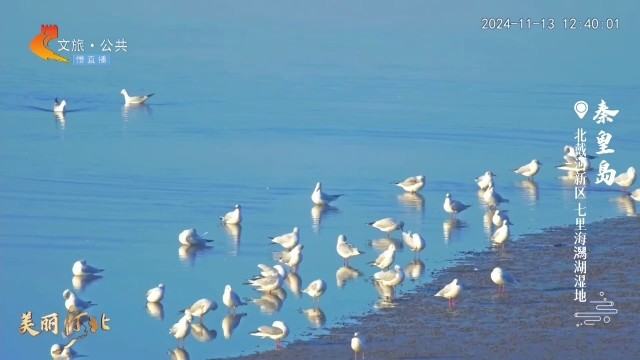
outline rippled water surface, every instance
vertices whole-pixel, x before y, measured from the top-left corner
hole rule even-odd
[[[304,5],[297,2],[194,2],[179,8],[172,2],[116,2],[95,4],[73,1],[57,4],[55,11],[20,3],[3,3],[0,96],[1,126],[0,263],[3,358],[30,359],[46,357],[52,344],[70,341],[46,332],[35,338],[17,332],[21,313],[32,311],[37,329],[42,315],[65,312],[62,291],[76,287],[80,297],[97,303],[91,315],[108,314],[111,329],[80,340],[73,349],[94,359],[161,358],[177,345],[167,330],[179,317],[177,311],[206,296],[222,307],[206,316],[199,340],[189,337],[185,348],[192,359],[226,357],[273,347],[273,342],[247,335],[258,327],[282,319],[292,329],[288,340],[314,336],[343,318],[380,305],[367,263],[389,244],[386,235],[364,224],[387,216],[405,221],[407,230],[420,232],[428,243],[420,262],[412,263],[413,255],[404,247],[395,260],[423,282],[434,269],[447,266],[456,253],[489,247],[484,210],[473,179],[488,170],[496,173],[496,190],[506,198],[514,236],[576,221],[573,182],[559,179],[563,145],[573,143],[577,127],[586,128],[588,153],[598,152],[595,136],[601,128],[611,133],[614,154],[602,156],[618,171],[640,166],[638,90],[640,85],[634,42],[638,37],[638,5],[631,1],[594,2],[570,16],[618,16],[620,30],[565,30],[560,27],[567,8],[552,0],[534,6],[498,1],[464,7],[411,0],[399,4],[377,1]],[[242,298],[260,298],[260,294],[241,283],[258,272],[257,263],[274,264],[268,238],[288,232],[298,225],[305,254],[298,278],[290,277],[283,295],[262,307],[251,304],[239,309],[246,314],[231,334],[221,298],[225,284],[231,284]],[[62,38],[84,38],[86,43],[126,37],[129,52],[113,53],[110,67],[81,67],[41,60],[28,51],[28,44],[43,23],[57,23]],[[588,221],[620,215],[636,215],[636,203],[621,195],[620,188],[594,184],[594,173],[585,200]],[[481,17],[503,13],[512,17],[556,17],[556,29],[481,31]],[[312,298],[296,294],[296,280],[303,288],[318,277],[329,283],[319,311],[306,316]],[[179,246],[177,234],[193,226],[215,240],[213,248],[197,251]],[[72,279],[71,264],[81,258],[105,270],[103,277],[88,285]],[[352,260],[352,269],[344,269],[334,247],[339,233],[367,254]],[[427,184],[420,195],[408,195],[388,183],[423,173]],[[330,208],[314,208],[309,197],[318,180],[329,194],[345,194]],[[601,98],[620,112],[614,122],[600,126],[590,119]],[[122,109],[122,87],[133,94],[156,93],[145,108]],[[452,222],[441,207],[446,193],[472,207]],[[544,165],[533,183],[508,171],[537,158]],[[237,204],[243,205],[243,227],[220,227],[217,219]],[[161,309],[145,307],[145,292],[162,281],[167,290]],[[49,112],[54,97],[67,100],[69,112],[62,120]],[[572,108],[578,99],[588,102],[591,114],[579,121]],[[353,278],[340,288],[337,275]],[[401,291],[411,290],[412,281],[406,281]]]

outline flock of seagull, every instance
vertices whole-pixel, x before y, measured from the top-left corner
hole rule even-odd
[[[291,233],[269,238],[272,244],[281,246],[284,250],[275,254],[274,259],[282,263],[272,266],[258,264],[261,273],[244,282],[266,295],[280,292],[288,273],[296,274],[303,257],[304,246],[300,243],[299,230],[296,226]],[[490,238],[498,248],[504,248],[510,236],[510,225],[514,225],[507,215],[508,210],[498,210],[499,205],[510,202],[495,191],[494,173],[489,171],[474,180],[482,192],[482,197],[489,209],[494,211],[491,221],[497,228]],[[395,297],[395,288],[403,283],[406,274],[398,264],[391,268],[395,261],[396,245],[392,244],[374,260],[367,264],[381,269],[373,275],[376,286],[382,287],[391,302]],[[196,316],[202,325],[205,314],[218,309],[217,303],[209,299],[200,299],[191,306],[181,311],[183,315],[168,331],[177,339],[179,349],[181,339],[184,348],[185,339],[198,324],[191,324]],[[387,234],[388,239],[393,231],[401,231],[404,243],[414,252],[414,258],[418,258],[426,243],[421,234],[404,231],[404,222],[388,218],[366,224]],[[275,340],[277,349],[281,347],[281,343],[289,334],[289,327],[283,321],[275,321],[270,325],[261,326],[249,335]],[[556,167],[574,174],[590,170],[588,159],[596,158],[590,155],[578,156],[573,147],[565,146],[565,163]],[[338,235],[336,250],[346,266],[352,258],[365,254],[347,240],[346,235]],[[79,298],[73,291],[68,289],[63,292],[66,310],[79,313],[97,304]],[[227,308],[227,315],[235,315],[238,307],[246,305],[231,285],[225,285],[222,302]],[[177,238],[182,245],[197,247],[205,246],[214,240],[207,240],[194,229],[185,229]],[[312,281],[302,292],[311,296],[313,309],[320,309],[320,299],[326,291],[327,285],[323,279]],[[433,295],[448,299],[450,308],[454,306],[463,289],[457,278]],[[518,279],[505,270],[496,267],[489,276],[498,287],[498,293],[503,292],[506,284],[517,284]],[[442,209],[453,219],[471,206],[456,200],[447,192]],[[343,195],[330,195],[322,192],[322,185],[318,181],[310,199],[317,206],[325,206],[339,199]],[[424,176],[420,175],[393,184],[410,193],[418,193],[425,185]],[[73,264],[72,271],[75,277],[95,276],[105,270],[88,265],[84,259]],[[541,163],[535,159],[528,164],[512,171],[531,180],[540,172]],[[636,182],[636,171],[632,166],[627,172],[619,175],[613,181],[625,191]],[[360,353],[364,359],[367,344],[364,336],[356,331],[350,343],[356,359]],[[240,225],[242,221],[241,205],[236,205],[234,210],[219,218],[222,223],[228,225]],[[72,359],[76,354],[72,348],[56,343],[51,349],[51,354],[58,359]],[[160,303],[165,295],[165,286],[160,284],[146,293],[147,305]],[[126,100],[136,99],[142,103],[153,94],[143,97],[131,97],[122,89]],[[626,195],[640,202],[640,188]]]
[[[124,97],[125,105],[141,105],[154,95],[154,92],[148,95],[140,96],[130,96],[126,89],[121,89],[121,93]],[[67,104],[65,100],[59,101],[58,102],[58,98],[55,98],[54,103],[53,109],[54,113],[59,114],[64,114],[66,111],[66,106]]]

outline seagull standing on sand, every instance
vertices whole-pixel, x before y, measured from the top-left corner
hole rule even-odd
[[[514,284],[518,282],[515,277],[506,271],[502,270],[500,267],[496,267],[491,274],[491,278],[493,282],[499,286],[498,292],[504,292],[505,284],[507,283]]]
[[[279,256],[278,261],[290,267],[290,272],[294,272],[297,273],[300,264],[303,258],[302,251],[304,247],[302,244],[298,244],[290,251],[281,253]]]
[[[271,240],[271,244],[278,244],[285,248],[285,249],[290,250],[296,246],[299,242],[299,231],[298,227],[294,227],[292,232],[280,236],[274,237],[269,237]]]
[[[201,237],[208,233],[203,234],[202,236],[198,235],[196,229],[192,228],[193,229],[187,229],[183,231],[179,234],[179,242],[184,245],[199,246],[204,246],[208,243],[215,241],[213,240],[208,240]]]
[[[536,159],[535,159],[530,162],[530,163],[512,171],[517,174],[520,174],[524,176],[529,180],[533,180],[533,177],[539,172],[541,163]]]
[[[152,96],[154,95],[154,93],[148,94],[150,95],[140,96],[130,96],[127,91],[125,89],[121,90],[121,93],[124,97],[125,101],[125,105],[138,105],[142,104]]]
[[[190,307],[184,310],[181,310],[180,313],[187,314],[201,318],[200,319],[200,324],[202,324],[204,316],[209,312],[217,310],[218,306],[216,302],[205,298],[204,298],[197,301]]]
[[[414,260],[416,256],[419,258],[420,253],[426,245],[426,243],[423,237],[417,233],[413,233],[409,232],[407,233],[403,232],[403,239],[405,243],[414,253]]]
[[[322,183],[318,182],[311,197],[313,203],[317,205],[327,205],[336,200],[340,197],[344,195],[343,194],[335,195],[329,195],[323,192],[322,191],[321,184]]]
[[[236,225],[240,224],[242,220],[241,211],[241,206],[237,204],[235,207],[234,211],[228,213],[224,216],[221,216],[220,219],[224,224],[235,225]]]
[[[626,191],[628,187],[632,186],[635,182],[636,178],[636,170],[632,167],[630,167],[627,171],[627,172],[615,177],[614,181],[617,185],[621,186],[623,191]]]
[[[454,200],[452,200],[451,196],[448,192],[446,195],[445,201],[443,205],[444,210],[448,213],[451,214],[451,218],[455,218],[457,214],[471,207],[471,205],[465,205],[458,201]]]
[[[351,347],[354,352],[354,360],[357,360],[358,354],[358,353],[362,353],[362,359],[364,360],[365,358],[365,354],[366,346],[367,346],[365,338],[358,332],[357,331],[351,341]]]
[[[383,232],[387,233],[388,238],[390,237],[390,233],[397,230],[403,230],[404,226],[404,221],[396,221],[391,218],[385,218],[374,222],[366,223],[366,225],[369,225]]]
[[[63,298],[65,298],[65,305],[66,309],[70,312],[76,312],[81,313],[85,310],[92,306],[96,306],[98,304],[95,304],[90,301],[83,301],[82,299],[78,298],[76,294],[67,288],[63,293]]]
[[[72,269],[72,273],[76,276],[82,276],[95,275],[99,273],[104,271],[104,269],[99,269],[94,267],[87,264],[86,260],[82,259],[83,260],[76,261],[73,266]]]
[[[509,203],[509,199],[504,199],[500,194],[496,192],[494,187],[492,183],[483,195],[483,200],[486,202],[490,209],[494,209],[502,203]]]
[[[507,241],[510,235],[510,231],[507,219],[503,219],[503,221],[502,226],[497,229],[494,234],[491,238],[498,246],[502,245],[503,250],[504,249],[506,241]]]
[[[447,285],[441,290],[433,296],[448,298],[450,306],[455,308],[455,299],[461,294],[462,290],[462,286],[458,283],[458,279],[454,279],[451,283]]]
[[[492,182],[492,178],[496,176],[496,175],[489,171],[487,171],[484,175],[477,177],[475,180],[481,190],[486,190]]]
[[[337,252],[343,259],[343,265],[347,266],[350,258],[364,254],[365,253],[358,250],[353,244],[346,242],[346,236],[342,235],[339,235],[336,248]]]
[[[169,333],[177,339],[178,343],[178,348],[180,340],[183,340],[183,348],[186,340],[186,337],[190,334],[191,330],[191,322],[193,318],[191,314],[185,314],[180,320],[169,329]]]
[[[276,341],[276,347],[281,349],[281,341],[288,336],[289,332],[287,325],[283,322],[279,321],[275,321],[271,326],[260,326],[257,331],[251,332],[250,335],[259,337],[264,338],[269,338]]]
[[[65,112],[66,102],[65,100],[62,100],[60,103],[56,97],[54,101],[53,111],[57,113],[63,113]]]
[[[230,311],[232,307],[234,311],[234,314],[236,314],[236,310],[238,306],[246,305],[246,303],[242,302],[239,296],[235,293],[230,285],[226,285],[225,290],[223,296],[223,304],[228,307],[228,313],[229,315]]]
[[[405,277],[404,271],[400,265],[395,265],[393,270],[383,271],[378,272],[374,274],[374,278],[380,283],[385,286],[391,287],[392,291],[392,295],[391,298],[394,299],[395,297],[395,287],[399,285],[404,281]]]
[[[147,301],[151,303],[156,303],[160,302],[163,298],[165,293],[165,288],[164,284],[160,283],[157,287],[150,289],[147,293]]]
[[[372,266],[376,266],[382,270],[386,270],[394,263],[395,257],[396,248],[394,244],[390,244],[387,250],[381,253],[378,258],[374,261],[367,264]]]
[[[425,184],[423,175],[419,175],[417,176],[408,178],[402,182],[398,182],[390,183],[402,188],[406,191],[410,193],[415,193],[422,189]]]
[[[496,226],[498,227],[502,225],[503,221],[503,220],[507,220],[508,225],[513,225],[513,223],[511,223],[509,218],[506,213],[509,211],[507,210],[502,210],[502,211],[497,209],[494,214],[492,218],[492,223]]]
[[[309,284],[309,286],[305,289],[301,291],[307,294],[312,297],[312,308],[315,308],[315,301],[317,298],[317,305],[319,310],[320,297],[326,292],[327,284],[323,280],[317,279]]]
[[[633,200],[640,202],[640,189],[636,189],[636,190],[628,194]]]

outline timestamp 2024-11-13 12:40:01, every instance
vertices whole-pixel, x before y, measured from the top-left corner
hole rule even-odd
[[[529,29],[536,28],[552,30],[557,28],[567,30],[578,30],[582,29],[599,30],[614,30],[619,29],[619,18],[606,18],[602,19],[594,18],[586,18],[582,20],[574,18],[564,18],[560,21],[557,21],[553,18],[543,18],[539,19],[523,18],[518,18],[515,22],[510,18],[481,18],[481,30],[507,30],[512,28],[517,29]]]

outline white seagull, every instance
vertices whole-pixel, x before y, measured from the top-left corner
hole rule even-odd
[[[523,175],[524,176],[528,178],[528,180],[532,180],[535,175],[539,172],[541,163],[536,159],[534,159],[528,164],[521,167],[517,169],[513,169],[514,173]]]
[[[509,211],[507,210],[502,210],[497,209],[492,217],[492,222],[494,225],[498,227],[502,225],[503,221],[503,220],[507,220],[508,225],[513,225],[513,223],[511,223],[509,218],[506,213]]]
[[[564,156],[565,163],[561,165],[556,166],[558,169],[577,173],[581,172],[585,172],[592,169],[592,167],[588,157],[578,156],[576,157],[568,155]]]
[[[156,287],[149,290],[146,295],[147,299],[147,301],[151,303],[155,303],[159,302],[163,299],[165,292],[165,288],[164,284],[161,283]]]
[[[285,248],[285,249],[289,250],[295,247],[299,242],[299,227],[294,227],[292,232],[282,235],[275,237],[269,237],[271,240],[271,244],[278,244]]]
[[[354,352],[354,360],[357,360],[357,357],[358,353],[362,353],[362,360],[366,359],[365,358],[365,354],[366,346],[367,346],[365,338],[358,332],[357,331],[351,341],[351,347]]]
[[[390,237],[390,233],[397,230],[403,230],[404,226],[404,221],[397,221],[391,218],[386,218],[373,222],[365,223],[383,232],[387,233],[388,238]]]
[[[236,225],[241,223],[242,219],[241,212],[241,206],[237,203],[234,210],[228,213],[224,216],[221,216],[220,219],[224,224]]]
[[[81,313],[85,310],[92,306],[96,306],[98,304],[95,304],[90,301],[83,301],[82,299],[78,298],[76,294],[67,288],[63,293],[63,298],[65,298],[65,305],[66,309],[70,312],[74,312]]]
[[[179,242],[184,245],[199,246],[204,246],[208,243],[215,241],[213,240],[208,240],[201,237],[208,233],[203,234],[202,236],[198,234],[195,228],[191,229],[187,229],[183,231],[179,234]]]
[[[191,314],[185,314],[180,320],[169,329],[169,333],[177,339],[179,347],[179,341],[183,339],[183,348],[187,336],[188,336],[191,330],[191,322],[193,318]]]
[[[201,325],[204,317],[208,312],[217,310],[218,306],[216,302],[205,298],[204,298],[197,301],[190,307],[186,309],[180,311],[180,313],[186,314],[190,314],[192,316],[199,317]]]
[[[83,259],[82,260],[76,261],[73,266],[72,269],[72,273],[76,276],[82,276],[95,275],[99,273],[104,271],[104,269],[99,269],[89,265],[85,262],[87,261]]]
[[[504,198],[498,193],[496,192],[494,187],[492,183],[483,195],[483,200],[486,202],[490,209],[494,209],[502,203],[509,203],[509,200]]]
[[[492,178],[497,176],[490,171],[487,171],[484,175],[477,177],[475,180],[481,190],[486,190],[492,182]]]
[[[53,358],[56,359],[71,359],[76,356],[77,356],[77,352],[71,347],[66,346],[61,344],[54,344],[51,348],[50,352]]]
[[[405,243],[414,253],[414,258],[419,256],[421,251],[425,248],[426,244],[425,240],[420,234],[408,232],[408,233],[403,232],[403,239]]]
[[[404,271],[403,271],[401,266],[396,264],[393,270],[383,271],[378,272],[374,274],[374,278],[383,285],[386,286],[391,287],[392,291],[392,299],[395,298],[395,287],[399,285],[404,281],[405,277]]]
[[[567,145],[564,148],[565,157],[566,156],[570,156],[576,158],[578,157],[578,155],[575,149],[575,147]],[[585,156],[589,159],[593,159],[597,158],[597,156],[587,155]]]
[[[226,285],[225,290],[223,296],[223,304],[228,307],[228,313],[229,315],[230,311],[232,307],[234,311],[234,314],[236,314],[236,310],[238,306],[246,305],[246,303],[242,302],[239,296],[235,293],[230,285]]]
[[[322,191],[321,184],[322,183],[318,182],[312,194],[311,198],[314,204],[319,205],[327,205],[336,200],[340,197],[344,195],[343,194],[335,195],[329,195],[323,192]]]
[[[321,279],[317,279],[309,284],[306,289],[302,290],[302,292],[307,294],[312,297],[312,307],[315,308],[315,301],[317,298],[317,306],[319,310],[320,297],[325,293],[327,288],[327,284]]]
[[[503,249],[504,249],[506,241],[507,241],[510,235],[510,231],[507,219],[503,219],[503,221],[502,226],[497,229],[494,234],[491,238],[498,246],[502,245]]]
[[[616,177],[615,177],[614,181],[617,185],[621,186],[623,191],[626,191],[628,187],[632,186],[635,182],[636,178],[636,171],[633,167],[629,167],[626,173],[621,174]]]
[[[454,200],[452,200],[451,195],[447,192],[443,206],[444,210],[448,213],[451,214],[451,218],[455,218],[457,214],[471,207],[471,205],[466,205],[461,203],[461,202]]]
[[[287,271],[282,265],[278,264],[274,265],[273,267],[262,264],[258,264],[257,266],[262,270],[260,274],[260,276],[256,276],[251,279],[254,280],[261,278],[273,277],[277,275],[280,275],[284,280],[288,275]]]
[[[499,267],[496,267],[491,274],[491,278],[493,282],[499,286],[498,292],[503,292],[505,287],[505,283],[513,284],[518,282],[515,277],[508,272],[503,270]]]
[[[395,257],[396,248],[394,244],[390,244],[387,250],[381,253],[375,261],[367,263],[372,266],[376,266],[381,269],[386,270],[394,263]]]
[[[257,331],[251,332],[250,335],[259,337],[263,338],[269,338],[276,341],[276,347],[279,348],[281,347],[281,341],[288,336],[289,332],[287,325],[283,322],[279,321],[275,321],[271,326],[260,326]]]
[[[639,188],[628,194],[633,200],[638,201],[640,202],[640,188]]]
[[[337,252],[343,259],[343,265],[347,266],[350,258],[364,254],[365,253],[358,250],[353,244],[346,242],[346,236],[343,235],[339,235],[336,248]]]
[[[153,93],[148,95],[142,96],[130,96],[127,91],[124,89],[120,91],[122,92],[121,93],[124,97],[125,101],[125,105],[137,105],[142,104],[152,96],[155,94]]]
[[[439,297],[443,297],[449,299],[449,305],[455,308],[455,299],[459,296],[462,291],[462,286],[458,283],[458,279],[454,279],[451,283],[447,285],[437,293],[433,296]]]
[[[281,274],[277,274],[273,276],[254,279],[250,279],[245,282],[244,285],[250,285],[254,287],[261,292],[267,292],[270,294],[274,291],[281,288],[283,284],[284,280],[280,275]]]
[[[411,193],[415,193],[422,189],[425,184],[423,175],[419,175],[417,176],[408,178],[402,182],[398,182],[390,183],[402,188],[406,191]]]
[[[62,100],[60,103],[57,98],[55,98],[54,103],[53,111],[56,113],[63,113],[65,112],[66,102],[65,100]]]
[[[290,267],[290,272],[297,272],[300,264],[303,258],[302,250],[305,247],[301,244],[297,244],[291,251],[285,252],[280,253],[278,257],[278,261]]]

